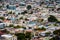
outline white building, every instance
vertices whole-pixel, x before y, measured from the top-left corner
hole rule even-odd
[[[5,40],[17,40],[17,37],[13,35],[7,34],[2,35],[0,36],[5,38]]]

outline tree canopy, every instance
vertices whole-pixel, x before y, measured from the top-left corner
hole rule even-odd
[[[14,34],[16,35],[18,40],[26,40],[25,35],[24,33],[17,33],[19,34]]]
[[[27,8],[29,10],[32,8],[31,5],[28,5]]]
[[[22,14],[26,14],[27,12],[27,10],[26,10],[22,12],[20,13]]]
[[[4,17],[0,17],[1,21],[2,20],[6,19]]]
[[[12,14],[12,11],[11,11],[7,14]]]
[[[31,32],[26,32],[25,37],[29,39],[28,40],[32,39],[31,38]]]
[[[57,22],[58,21],[55,16],[51,15],[50,16],[48,19],[49,22]]]
[[[9,5],[6,5],[7,8],[9,8]]]
[[[60,35],[60,28],[59,30],[55,30],[53,33],[56,35]]]
[[[30,40],[31,38],[31,33],[29,32],[25,32],[27,33],[19,33],[14,35],[16,35],[18,40],[28,40],[26,39]]]
[[[57,36],[51,38],[50,40],[60,40],[60,36],[59,38],[60,34],[60,29],[58,30],[56,30],[52,33]]]

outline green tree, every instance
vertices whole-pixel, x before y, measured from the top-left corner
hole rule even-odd
[[[56,40],[54,36],[53,38],[49,39],[52,40]]]
[[[49,40],[60,40],[59,36],[55,36],[56,37],[53,37]]]
[[[7,27],[15,27],[13,26],[15,25],[11,24]]]
[[[53,33],[56,35],[60,35],[60,28],[59,30],[55,30]]]
[[[14,28],[22,28],[22,26],[16,25],[18,26],[14,26]]]
[[[46,28],[42,27],[41,30],[46,30]]]
[[[60,21],[55,22],[58,23],[60,23]]]
[[[21,27],[24,29],[26,29],[26,27]]]
[[[25,35],[25,37],[29,40],[31,39],[31,32],[26,32]]]
[[[52,33],[57,36],[51,38],[50,40],[60,40],[60,36],[59,38],[60,34],[60,29],[58,30],[56,30]]]
[[[18,40],[28,40],[26,39],[30,40],[31,38],[31,32],[28,32],[24,33],[18,33],[14,35],[16,35]]]
[[[12,11],[11,11],[7,14],[12,14]]]
[[[27,12],[27,10],[23,11],[25,12],[21,12],[21,14],[26,14]]]
[[[23,17],[18,18],[21,19],[23,19]]]
[[[32,8],[31,5],[27,5],[27,9],[30,10]]]
[[[55,24],[52,25],[57,26],[59,25],[55,23]]]
[[[48,19],[49,22],[57,22],[58,21],[55,16],[51,15],[50,16]]]
[[[8,8],[9,8],[9,5],[5,6]]]
[[[41,22],[45,21],[43,20],[45,19],[41,19]]]
[[[17,37],[17,40],[26,40],[25,35],[24,33],[19,33],[14,35],[18,36]]]
[[[33,14],[33,11],[32,11],[28,14]]]
[[[45,33],[47,37],[48,36],[52,33],[50,32],[47,32]]]
[[[6,19],[4,17],[0,17],[1,21],[2,20]]]
[[[1,9],[3,7],[1,6],[0,6]]]
[[[15,12],[12,13],[15,14]]]
[[[30,19],[25,18],[25,21],[28,21]]]

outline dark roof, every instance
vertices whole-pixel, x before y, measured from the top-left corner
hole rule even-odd
[[[4,34],[1,30],[0,33],[0,35],[3,35]]]

